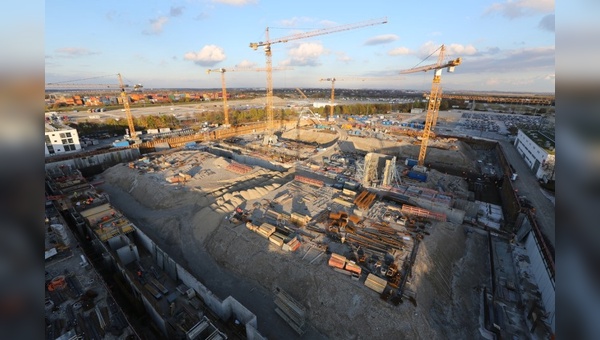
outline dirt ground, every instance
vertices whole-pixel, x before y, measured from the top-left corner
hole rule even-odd
[[[346,152],[357,152],[362,153],[375,152],[398,156],[402,160],[406,158],[418,159],[420,147],[419,141],[415,137],[399,136],[395,138],[387,139],[366,138],[357,136],[348,135],[342,130],[335,149]],[[435,138],[430,141],[425,160],[426,164],[433,164],[444,167],[444,166],[451,167],[465,171],[473,171],[477,170],[476,153],[468,144],[453,138]],[[294,129],[290,130],[283,133],[282,137],[293,140],[298,140],[311,143],[316,142],[320,144],[326,144],[331,142],[338,138],[338,134],[324,132],[316,129],[302,128],[298,130]],[[333,152],[333,147],[330,153],[320,153],[319,156],[326,156]]]
[[[225,218],[235,207],[250,199],[256,199],[293,179],[293,173],[279,173],[262,169],[257,175],[211,185],[210,191],[199,186],[192,188],[157,180],[155,176],[118,164],[104,172],[99,179],[105,182],[99,187],[108,193],[114,206],[123,211],[134,223],[195,275],[211,290],[221,298],[231,295],[256,314],[260,333],[271,339],[293,339],[299,336],[275,313],[272,292],[275,286],[281,287],[307,308],[309,326],[303,338],[309,339],[330,338],[336,339],[403,338],[479,338],[479,293],[476,289],[489,276],[486,241],[483,236],[468,232],[463,226],[446,223],[434,223],[432,232],[421,244],[409,287],[417,293],[417,307],[408,302],[394,306],[380,299],[378,294],[344,275],[336,273],[326,265],[327,255],[312,263],[301,258],[308,248],[305,243],[296,253],[284,253],[241,225],[230,224]]]

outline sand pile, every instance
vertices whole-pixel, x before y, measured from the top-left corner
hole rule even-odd
[[[161,237],[167,237],[173,228],[165,226],[170,224],[169,219],[177,219],[171,213],[174,209],[179,210],[184,209],[192,222],[191,226],[197,239],[204,241],[218,226],[226,214],[230,213],[238,206],[248,200],[258,199],[292,179],[286,174],[277,173],[262,169],[235,179],[225,181],[219,186],[208,191],[197,187],[189,187],[169,184],[161,180],[161,177],[153,174],[144,174],[124,166],[117,165],[104,172],[102,177],[110,184],[129,194],[138,204],[155,211],[163,211],[163,215],[149,222],[146,228],[150,228]]]
[[[337,133],[331,133],[323,132],[319,130],[310,128],[303,128],[299,129],[294,129],[284,132],[282,135],[283,138],[294,140],[298,140],[311,143],[314,142],[321,144],[325,144],[333,141],[338,137]]]

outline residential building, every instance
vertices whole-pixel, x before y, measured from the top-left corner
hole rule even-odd
[[[81,146],[77,131],[78,130],[70,128],[56,124],[45,124],[45,156],[81,150]]]
[[[555,139],[553,131],[529,130],[522,130],[520,129],[515,140],[514,144],[518,152],[523,158],[528,166],[533,172],[537,178],[546,182],[555,179]]]

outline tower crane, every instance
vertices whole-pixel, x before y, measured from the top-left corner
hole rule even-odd
[[[224,117],[224,126],[230,126],[229,121],[229,117],[227,99],[227,94],[225,77],[225,73],[228,72],[252,71],[261,72],[266,71],[266,68],[259,68],[249,69],[239,68],[237,69],[233,68],[229,69],[223,68],[219,68],[215,69],[209,69],[206,71],[208,75],[212,72],[218,72],[221,74],[222,92],[223,103]],[[272,70],[289,70],[293,68],[282,67],[280,68],[275,68]]]
[[[300,93],[303,98],[308,100],[308,98],[304,92],[299,88],[296,88],[296,90]]]
[[[127,121],[129,130],[129,135],[131,139],[135,139],[136,135],[133,119],[130,108],[129,103],[129,98],[126,93],[125,90],[125,86],[123,82],[122,77],[120,73],[118,73],[119,84],[121,89],[121,96],[126,114]]]
[[[444,68],[448,68],[448,72],[454,72],[455,66],[461,65],[461,57],[457,58],[444,63],[445,46],[443,44],[438,50],[440,51],[438,57],[437,63],[400,71],[400,74],[406,74],[420,72],[425,72],[431,70],[435,70],[428,102],[425,125],[422,137],[418,160],[418,165],[423,168],[429,139],[431,131],[437,120],[438,113],[442,97],[441,79],[442,69]]]
[[[50,83],[45,84],[46,89],[66,89],[93,90],[110,89],[119,88],[125,111],[128,125],[129,135],[131,139],[135,139],[136,135],[134,124],[130,108],[128,96],[125,89],[129,87],[129,85],[124,84],[120,73],[117,74],[119,85],[111,84],[82,84],[62,82]],[[90,78],[74,80],[72,82],[108,77],[106,76],[99,76]],[[135,84],[134,90],[144,87],[140,84]]]
[[[270,39],[269,34],[269,27],[266,28],[265,41],[254,43],[250,43],[249,47],[256,51],[260,45],[264,47],[266,58],[267,88],[266,100],[267,122],[267,127],[270,134],[273,134],[273,125],[274,121],[273,110],[273,94],[272,71],[272,56],[271,45],[278,43],[286,43],[292,40],[297,40],[343,31],[355,29],[363,27],[387,23],[387,18],[383,18],[381,19],[376,19],[363,22],[338,26],[290,35],[282,38],[274,39]]]
[[[322,78],[318,81],[326,81],[331,82],[331,87],[330,108],[329,119],[333,118],[334,109],[335,91],[335,82],[338,81],[367,81],[386,80],[383,78],[365,78],[353,77],[339,78],[335,78],[331,77],[333,78]]]

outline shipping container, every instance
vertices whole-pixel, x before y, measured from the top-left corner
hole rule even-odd
[[[417,180],[421,182],[426,182],[427,178],[427,175],[424,173],[419,172],[415,171],[410,171],[409,170],[408,175],[409,178]]]
[[[408,157],[405,161],[405,165],[409,167],[413,167],[413,166],[418,164],[418,161],[414,159],[409,159]]]
[[[345,181],[344,184],[344,189],[346,189],[354,191],[358,189],[359,185],[359,183],[351,181]]]
[[[127,147],[131,144],[128,143],[130,142],[126,140],[124,141],[116,141],[112,143],[113,147]]]

